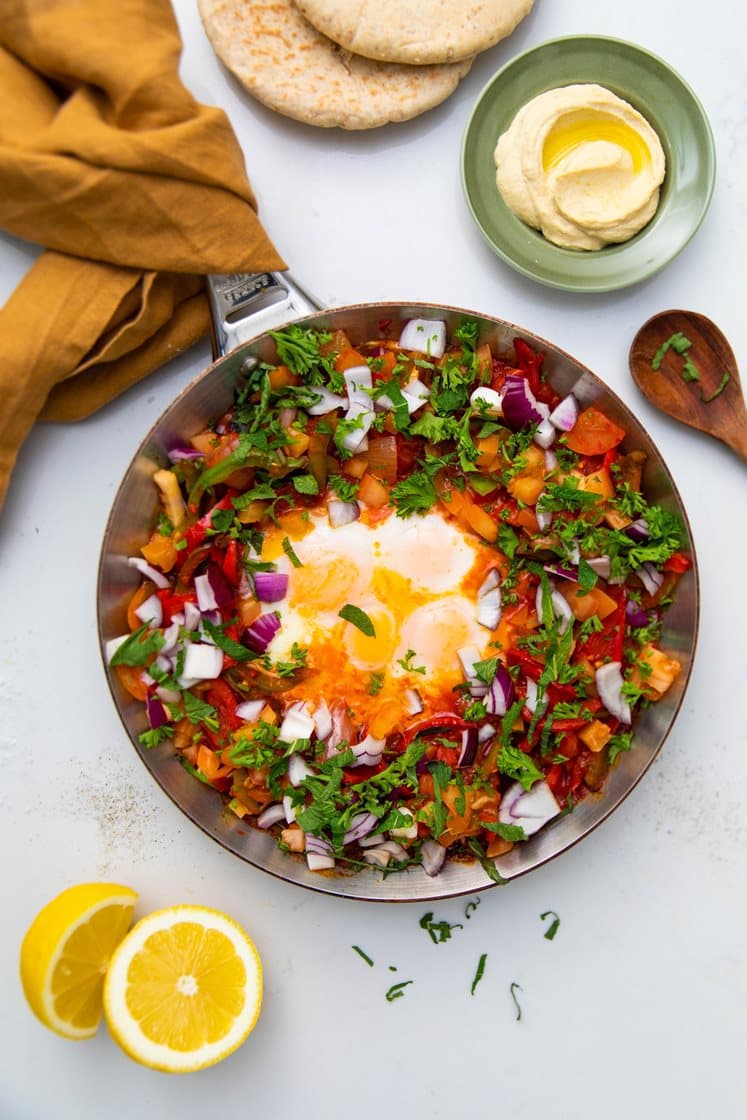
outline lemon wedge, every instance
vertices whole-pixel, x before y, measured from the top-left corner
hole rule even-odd
[[[262,964],[253,942],[234,920],[221,912],[199,906],[181,905],[154,912],[137,923],[114,952],[104,985],[104,1008],[111,1035],[131,1058],[151,1068],[167,1072],[188,1072],[204,1068],[225,1058],[244,1042],[258,1019],[262,1001]]]
[[[21,981],[26,998],[37,1017],[50,1029],[69,1039],[86,1039],[95,1034],[103,1013],[102,995],[104,979],[111,955],[130,927],[137,894],[128,887],[105,883],[91,883],[73,886],[60,893],[41,910],[28,929],[21,946],[20,963]]]

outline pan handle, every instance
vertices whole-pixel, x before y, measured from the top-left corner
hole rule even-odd
[[[207,276],[207,289],[212,320],[213,351],[215,358],[227,353],[242,342],[262,332],[282,326],[295,319],[322,309],[322,303],[307,292],[286,272],[243,274],[213,274]]]

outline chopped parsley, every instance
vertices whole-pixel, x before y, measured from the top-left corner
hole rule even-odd
[[[429,935],[434,944],[441,943],[450,940],[454,929],[463,929],[462,923],[450,923],[445,920],[435,921],[433,912],[427,912],[421,918],[419,922],[420,928],[425,930]]]
[[[426,674],[426,668],[423,666],[417,666],[413,663],[416,656],[416,651],[412,649],[408,649],[404,657],[397,660],[397,664],[405,671],[418,673],[424,675]]]
[[[485,970],[487,958],[487,953],[482,953],[479,959],[475,975],[471,985],[470,994],[474,996],[476,988],[483,977]]]
[[[560,923],[560,919],[556,912],[549,910],[544,912],[540,916],[540,920],[545,921],[549,916],[553,919],[543,935],[546,940],[553,940],[558,930]]]

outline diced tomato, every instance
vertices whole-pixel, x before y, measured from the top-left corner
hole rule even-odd
[[[176,593],[169,588],[156,590],[156,592],[161,602],[164,614],[164,625],[168,625],[171,621],[174,614],[183,612],[185,604],[189,602],[196,603],[196,595],[194,592],[184,593]]]
[[[540,376],[544,355],[535,351],[523,340],[516,338],[514,342],[514,349],[519,367],[525,377],[532,392],[535,396],[540,386]]]
[[[215,707],[219,724],[219,739],[224,742],[229,738],[230,733],[242,726],[242,720],[236,716],[235,711],[237,704],[237,698],[227,683],[219,679],[212,682],[206,694],[206,699],[208,703]]]
[[[595,407],[590,407],[581,412],[573,428],[565,437],[566,445],[581,455],[604,455],[618,445],[625,437],[625,431],[612,422],[605,414]]]
[[[602,621],[602,629],[580,637],[576,647],[576,656],[594,662],[622,660],[625,627],[626,594],[624,589],[608,585],[606,594],[617,601],[617,607]]]
[[[684,553],[680,552],[676,552],[665,561],[663,565],[663,570],[671,573],[681,574],[687,571],[691,566],[691,558]]]
[[[367,780],[386,769],[386,763],[382,761],[370,766],[360,766],[347,768],[343,768],[342,773],[342,779],[343,783],[348,785],[361,783]]]
[[[429,756],[435,761],[441,761],[446,763],[452,767],[457,767],[461,751],[459,747],[448,747],[440,743],[431,751],[429,749]]]

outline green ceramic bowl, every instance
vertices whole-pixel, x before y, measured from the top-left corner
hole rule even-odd
[[[713,135],[702,105],[684,80],[658,57],[628,42],[603,37],[575,36],[546,42],[513,59],[492,78],[480,95],[468,123],[462,147],[462,177],[465,196],[475,222],[491,248],[512,267],[528,277],[555,288],[581,292],[608,291],[628,286],[654,274],[680,252],[697,231],[708,209],[713,190],[716,164]],[[559,248],[514,216],[504,203],[496,187],[493,153],[499,136],[508,128],[519,109],[536,95],[557,87],[577,83],[599,83],[632,104],[654,127],[665,151],[667,170],[658,210],[649,224],[630,241],[589,253]]]

